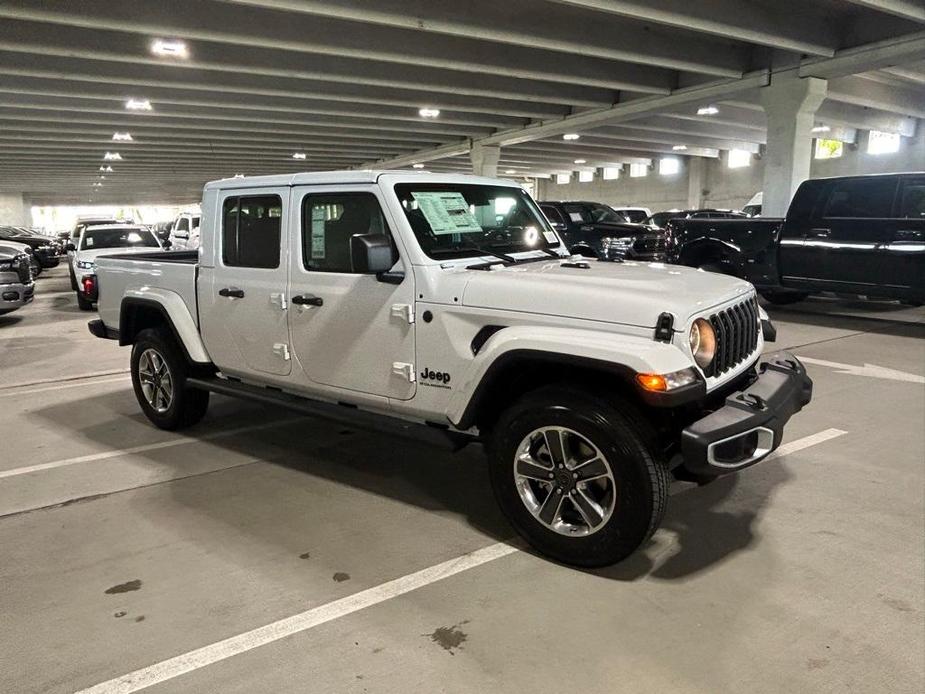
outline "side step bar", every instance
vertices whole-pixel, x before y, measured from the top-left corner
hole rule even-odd
[[[392,436],[396,436],[454,451],[459,450],[469,443],[478,441],[477,437],[450,430],[439,424],[420,424],[359,409],[352,405],[342,404],[333,404],[302,397],[273,388],[255,386],[228,379],[215,377],[201,378],[186,378],[186,384],[190,387],[230,396],[281,406],[308,415]]]

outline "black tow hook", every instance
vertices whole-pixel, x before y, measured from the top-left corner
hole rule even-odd
[[[767,402],[762,398],[754,394],[746,393],[742,393],[737,396],[737,399],[745,404],[750,408],[754,410],[763,410],[767,409]]]

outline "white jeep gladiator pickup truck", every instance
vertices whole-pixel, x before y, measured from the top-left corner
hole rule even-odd
[[[485,443],[495,497],[517,531],[546,555],[581,566],[600,566],[622,560],[647,540],[663,517],[671,477],[702,480],[739,470],[760,461],[780,444],[786,422],[811,399],[812,384],[798,360],[785,352],[760,360],[764,344],[762,317],[753,287],[742,280],[683,267],[570,258],[535,202],[514,182],[477,177],[403,172],[350,171],[226,179],[206,184],[202,206],[201,246],[198,251],[106,256],[97,260],[100,319],[89,323],[92,334],[132,346],[131,372],[138,403],[152,423],[167,430],[193,425],[205,415],[210,392],[282,404],[307,413],[458,448],[470,441]]]

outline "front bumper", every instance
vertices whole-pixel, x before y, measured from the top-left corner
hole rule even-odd
[[[24,283],[6,283],[0,282],[0,311],[6,312],[24,306],[33,301],[34,295],[34,282]]]
[[[724,406],[684,429],[681,435],[681,450],[684,468],[697,475],[722,475],[742,469],[761,461],[781,444],[784,428],[791,416],[811,401],[813,384],[799,360],[789,352],[779,352],[760,364],[758,378],[746,388],[727,397]]]

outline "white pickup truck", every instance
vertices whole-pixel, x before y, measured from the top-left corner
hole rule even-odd
[[[515,183],[487,178],[402,172],[351,171],[225,179],[204,186],[200,250],[98,258],[99,318],[88,326],[94,335],[132,345],[131,368],[136,397],[148,418],[160,428],[174,429],[195,424],[205,415],[210,392],[277,403],[311,414],[457,448],[469,442],[485,443],[495,496],[515,528],[542,552],[583,567],[605,565],[627,557],[655,531],[665,511],[670,478],[707,479],[758,463],[780,444],[785,423],[811,399],[812,384],[798,360],[785,352],[760,360],[764,345],[762,317],[752,285],[726,276],[662,264],[612,263],[569,257],[536,203]]]

